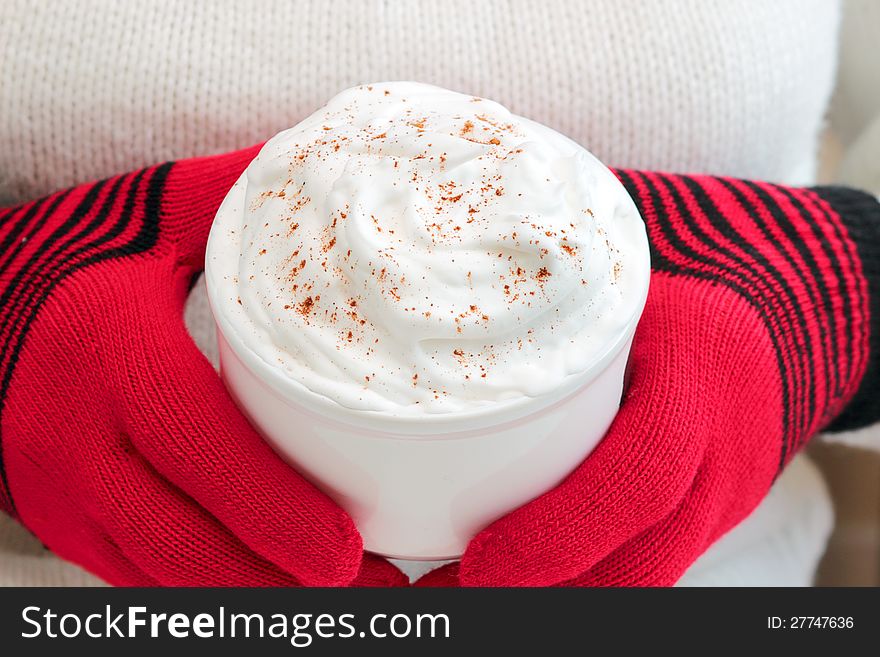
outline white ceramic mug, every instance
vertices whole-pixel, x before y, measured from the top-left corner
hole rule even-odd
[[[468,431],[442,432],[420,435],[389,428],[385,431],[354,426],[314,412],[275,389],[260,373],[261,364],[236,351],[220,330],[218,336],[222,375],[229,390],[254,425],[290,463],[338,502],[353,518],[364,539],[364,548],[389,557],[428,560],[459,557],[474,534],[493,520],[553,487],[577,466],[599,442],[616,414],[622,391],[624,371],[631,340],[627,339],[604,369],[578,391],[550,407],[511,422],[499,417],[496,425]]]
[[[365,549],[391,557],[425,560],[454,558],[461,555],[471,538],[487,524],[555,486],[580,464],[605,434],[619,408],[627,359],[635,330],[647,297],[650,270],[647,238],[642,229],[631,233],[626,245],[628,261],[640,265],[624,267],[620,273],[622,288],[634,296],[621,329],[608,337],[590,368],[567,377],[552,394],[501,401],[460,412],[401,415],[350,409],[314,392],[256,354],[238,334],[228,318],[232,298],[220,293],[222,281],[234,276],[233,253],[221,245],[245,207],[246,172],[220,206],[208,243],[205,268],[209,300],[217,323],[221,372],[228,389],[259,432],[287,461],[340,504],[353,518],[362,535]],[[632,201],[622,190],[617,212],[631,221],[639,213]],[[609,170],[601,168],[604,183],[622,187]]]
[[[639,291],[640,301],[629,323],[610,342],[593,367],[568,379],[553,395],[502,402],[470,412],[401,417],[349,410],[313,392],[263,361],[240,339],[216,306],[224,300],[217,292],[216,259],[212,257],[213,231],[206,259],[206,276],[209,298],[218,328],[221,374],[231,394],[259,432],[293,466],[341,505],[353,518],[363,538],[365,549],[390,557],[425,560],[460,557],[471,537],[492,521],[552,488],[568,475],[601,440],[619,408],[627,359],[648,288],[648,268],[632,268],[640,278],[626,288]],[[243,203],[244,184],[232,190],[218,213]]]

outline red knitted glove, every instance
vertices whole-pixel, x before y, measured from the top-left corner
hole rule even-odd
[[[779,472],[803,444],[822,428],[854,428],[880,419],[880,204],[861,192],[839,188],[795,189],[737,180],[620,171],[619,176],[642,211],[651,242],[653,268],[650,295],[630,356],[631,377],[617,420],[595,451],[557,488],[492,524],[474,539],[460,562],[427,574],[420,583],[426,585],[612,585],[671,585],[719,537],[747,516],[764,497]]]
[[[0,211],[0,507],[18,517],[47,547],[117,585],[191,585],[400,584],[406,580],[389,563],[362,555],[361,540],[349,516],[290,468],[260,439],[234,405],[211,366],[198,351],[182,323],[182,308],[191,282],[202,266],[207,233],[219,202],[258,150],[250,149],[226,155],[171,163],[65,191],[23,206]]]

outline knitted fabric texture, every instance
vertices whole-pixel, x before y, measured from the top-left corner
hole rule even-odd
[[[639,206],[648,228],[653,257],[651,291],[631,352],[631,380],[615,423],[595,451],[557,488],[489,526],[473,540],[461,561],[424,576],[422,585],[671,585],[718,538],[747,516],[762,499],[780,471],[811,436],[837,419],[842,428],[867,425],[880,419],[877,335],[880,331],[877,301],[880,297],[880,204],[868,194],[843,188],[797,189],[727,178],[691,177],[619,170],[618,174]]]
[[[187,288],[203,262],[208,227],[224,193],[257,151],[251,149],[222,156],[166,164],[69,190],[0,213],[0,428],[2,503],[51,548],[115,583],[240,584],[347,583],[401,583],[400,573],[383,561],[361,557],[360,542],[349,518],[272,453],[234,407],[218,378],[187,336],[180,316]],[[877,388],[876,312],[880,212],[875,198],[843,188],[796,189],[732,179],[618,171],[646,220],[653,257],[652,288],[631,356],[632,379],[616,422],[596,451],[556,489],[491,526],[474,540],[463,560],[461,575],[465,583],[510,584],[591,583],[672,584],[706,547],[750,512],[797,449],[856,399],[847,424],[866,424],[878,418],[875,400]]]
[[[730,175],[795,184],[812,183],[818,139],[834,78],[840,0],[590,0],[444,0],[170,0],[155,2],[4,0],[0,10],[0,205],[28,200],[65,187],[163,161],[242,148],[295,124],[345,87],[382,80],[415,80],[497,100],[516,112],[565,133],[607,163],[623,167]]]
[[[0,211],[0,505],[16,516],[49,548],[116,585],[196,585],[400,584],[406,580],[391,564],[362,555],[361,540],[349,516],[281,460],[253,430],[226,393],[220,380],[186,333],[181,314],[189,285],[202,265],[208,230],[222,197],[257,151],[250,149],[232,154],[166,164],[63,191],[27,205]]]

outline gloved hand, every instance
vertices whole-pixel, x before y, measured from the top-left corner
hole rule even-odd
[[[588,458],[555,489],[492,524],[473,539],[460,562],[424,575],[420,585],[672,585],[713,542],[753,511],[791,456],[822,428],[854,428],[880,420],[880,206],[872,196],[844,188],[796,189],[729,179],[620,171],[619,176],[642,211],[652,249],[652,286],[630,357],[631,376],[619,413],[605,438]]]
[[[21,520],[47,547],[116,585],[282,585],[403,584],[406,578],[386,561],[363,556],[361,540],[349,516],[284,463],[257,435],[230,399],[218,377],[188,336],[182,320],[182,308],[193,277],[202,268],[208,230],[222,198],[258,150],[254,148],[225,155],[166,164],[59,193],[20,207],[0,211],[0,507]]]

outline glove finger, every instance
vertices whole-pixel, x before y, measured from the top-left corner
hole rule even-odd
[[[296,586],[300,583],[291,575],[250,550],[203,508],[159,476],[151,466],[134,450],[124,451],[121,447],[118,452],[106,455],[99,481],[95,482],[100,512],[99,521],[128,559],[164,586]]]
[[[670,586],[676,583],[691,565],[717,540],[752,512],[766,495],[772,476],[766,474],[752,478],[731,475],[722,462],[714,460],[715,455],[708,451],[706,459],[700,466],[690,490],[672,513],[616,550],[588,571],[565,584],[575,586]],[[754,453],[762,447],[763,436],[747,427],[742,435],[733,435],[736,444],[742,448],[744,454]],[[751,474],[758,472],[758,468],[750,467]]]
[[[298,586],[299,582],[273,564],[247,549],[238,539],[190,499],[158,476],[149,464],[135,452],[123,457],[116,456],[116,467],[111,468],[106,490],[116,489],[116,494],[101,498],[112,502],[105,507],[112,516],[103,523],[114,527],[114,534],[125,540],[131,558],[127,557],[111,538],[105,536],[98,574],[114,585],[135,586],[187,586],[198,585],[247,586]],[[366,555],[352,585],[368,587],[401,586],[406,584],[406,576],[385,559]],[[158,580],[147,575],[131,562],[138,561],[157,575]]]
[[[444,564],[444,565],[434,569],[425,574],[416,581],[414,586],[419,587],[460,587],[459,572],[460,563],[456,562]]]
[[[671,586],[677,582],[688,568],[722,532],[717,531],[710,502],[711,482],[706,468],[701,467],[690,492],[681,503],[668,517],[622,546],[584,574],[565,583],[566,586]]]
[[[370,554],[364,554],[359,574],[350,585],[356,587],[405,587],[409,585],[409,581],[405,574],[387,560]]]
[[[362,541],[350,517],[329,498],[304,479],[262,440],[232,401],[216,373],[192,341],[183,324],[181,311],[186,292],[186,281],[161,267],[167,263],[160,263],[119,284],[127,289],[119,297],[141,301],[122,305],[118,313],[121,349],[110,361],[126,363],[117,382],[121,390],[125,428],[139,452],[165,477],[206,509],[245,544],[305,584],[330,586],[348,584],[358,575],[362,554]],[[175,280],[174,295],[167,291],[167,280]]]

